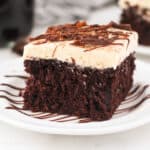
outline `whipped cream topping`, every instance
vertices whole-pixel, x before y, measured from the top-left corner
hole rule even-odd
[[[148,21],[149,23],[150,21],[150,0],[120,0],[119,3],[120,7],[123,9],[128,9],[128,7],[132,7],[137,6],[137,12],[135,12],[143,17],[143,19],[144,19]],[[143,9],[144,11],[146,8],[147,11],[143,13]]]
[[[60,41],[54,42],[48,41],[45,43],[43,43],[42,39],[41,39],[31,42],[24,47],[24,52],[23,56],[24,60],[41,59],[56,59],[64,62],[73,63],[80,66],[81,67],[89,67],[101,69],[110,68],[114,68],[114,69],[127,57],[136,50],[138,38],[138,36],[136,32],[118,29],[114,28],[116,29],[110,29],[113,31],[120,31],[129,34],[128,39],[123,39],[115,40],[114,44],[115,43],[119,43],[121,44],[103,46],[95,47],[94,49],[86,51],[86,47],[82,47],[71,44],[75,41]],[[39,44],[36,43],[38,42]]]

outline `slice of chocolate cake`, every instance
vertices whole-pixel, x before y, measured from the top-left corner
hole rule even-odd
[[[139,33],[139,43],[145,45],[150,45],[150,0],[120,0],[119,3],[120,6],[123,10],[121,18],[121,23],[124,23],[131,24],[132,28]]]
[[[105,120],[110,119],[118,106],[126,97],[132,85],[133,80],[132,77],[135,66],[134,61],[134,51],[137,45],[137,33],[132,31],[128,25],[118,25],[113,22],[107,25],[88,25],[84,22],[78,22],[76,23],[49,27],[46,33],[34,38],[32,38],[30,43],[24,47],[24,54],[23,54],[25,69],[30,75],[29,79],[28,79],[23,97],[24,97],[24,109],[31,110],[34,112],[41,111],[62,114],[75,115],[79,117],[87,117],[93,120]]]

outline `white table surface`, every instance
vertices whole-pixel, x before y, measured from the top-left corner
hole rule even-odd
[[[145,125],[141,127],[139,127],[135,129],[120,133],[108,135],[98,136],[69,136],[55,135],[51,135],[41,134],[22,129],[17,128],[7,124],[0,122],[0,150],[60,150],[58,149],[65,150],[84,150],[82,149],[91,150],[134,150],[150,150],[150,124]],[[13,53],[9,50],[0,48],[0,63],[17,58],[18,56]],[[102,13],[98,13],[91,15],[91,17],[89,20],[90,23],[96,23],[97,20],[100,23],[102,23],[102,19],[104,23],[108,21],[108,16],[102,18],[103,15]],[[137,58],[150,63],[150,56],[146,56],[137,54]],[[112,20],[116,20],[118,18],[113,18],[113,14],[112,16]],[[111,8],[115,10],[115,7]],[[116,13],[119,13],[118,9]],[[112,15],[108,13],[110,17]]]

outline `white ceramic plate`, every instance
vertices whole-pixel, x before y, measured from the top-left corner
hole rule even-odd
[[[139,45],[136,51],[136,52],[140,54],[149,56],[150,58],[150,46],[145,46]]]
[[[97,24],[97,23],[102,24],[106,24],[110,22],[110,20],[113,21],[120,23],[119,22],[121,14],[121,10],[118,6],[117,8],[117,5],[113,5],[115,6],[111,6],[102,10],[97,11],[91,14],[91,16],[89,18],[88,22],[92,24],[94,23]],[[136,50],[137,53],[144,55],[149,55],[150,57],[150,46],[145,46],[139,45],[137,49]]]
[[[13,110],[6,109],[6,106],[9,106],[10,102],[9,104],[7,100],[0,98],[0,120],[5,122],[16,126],[22,128],[43,133],[52,134],[74,135],[94,135],[107,134],[114,133],[122,131],[125,131],[145,124],[149,122],[150,122],[150,116],[149,118],[150,110],[150,101],[148,100],[143,103],[138,107],[134,110],[130,112],[121,114],[122,115],[115,116],[111,119],[107,121],[99,122],[79,123],[76,121],[61,122],[53,121],[49,121],[49,117],[48,119],[39,119],[28,116],[25,115],[17,111]],[[1,68],[0,75],[0,83],[7,83],[21,87],[24,87],[24,81],[21,80],[23,79],[13,78],[9,78],[1,77],[4,75],[9,74],[24,74],[23,61],[20,59],[16,59],[16,60],[9,62],[0,65],[3,69],[3,71]],[[149,79],[150,71],[149,64],[143,63],[139,61],[136,62],[137,66],[137,69],[135,73],[135,83],[141,83],[141,85],[147,84],[150,83],[150,77]],[[17,94],[17,90],[14,90],[8,87],[2,86],[0,86],[0,90],[6,90],[14,94]],[[143,93],[142,98],[148,94],[149,92],[150,94],[150,89],[148,89]],[[14,98],[12,99],[17,99],[16,97],[10,96],[6,94],[9,97]],[[4,95],[4,93],[0,91],[0,95]],[[21,99],[19,98],[18,98],[19,101]],[[30,113],[32,112],[28,112],[26,113]]]

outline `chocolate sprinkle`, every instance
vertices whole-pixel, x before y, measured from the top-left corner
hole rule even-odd
[[[85,22],[79,22],[79,21],[73,24],[69,24],[54,26],[48,28],[46,32],[46,33],[30,39],[31,42],[36,42],[36,44],[37,44],[45,43],[50,41],[54,42],[59,41],[73,41],[72,44],[78,46],[87,48],[87,50],[92,50],[96,47],[102,47],[110,45],[123,45],[120,43],[114,42],[117,40],[129,40],[129,33],[131,32],[125,33],[120,30],[115,31],[109,30],[112,28],[121,29],[125,30],[132,31],[132,30],[130,26],[131,25],[121,24],[120,25],[113,22],[111,22],[107,25],[87,25],[87,23]]]

